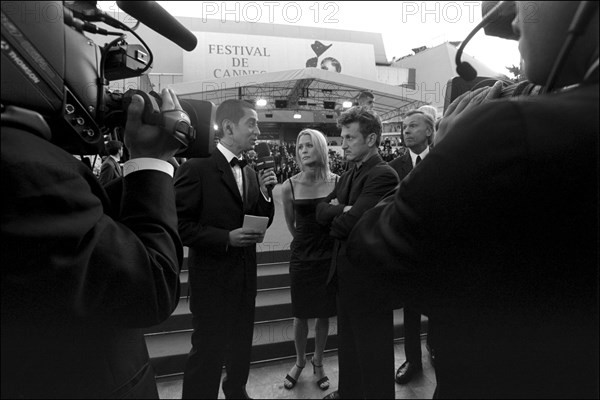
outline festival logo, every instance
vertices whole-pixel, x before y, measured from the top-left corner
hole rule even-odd
[[[311,46],[312,49],[316,56],[311,58],[306,61],[306,67],[314,67],[316,68],[319,64],[319,57],[324,54],[327,50],[333,46],[333,44],[325,45],[319,41],[315,41]],[[320,66],[321,69],[332,71],[340,73],[342,69],[341,64],[338,60],[332,57],[326,57],[321,61]]]

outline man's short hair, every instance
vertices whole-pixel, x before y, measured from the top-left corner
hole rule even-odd
[[[370,92],[366,91],[362,91],[358,96],[355,105],[373,107],[374,101],[374,95]]]
[[[369,99],[374,99],[374,96],[371,92],[367,91],[361,91],[358,97],[358,99],[366,97],[371,98]]]
[[[255,110],[254,105],[248,101],[235,99],[230,99],[226,100],[219,105],[216,111],[216,120],[218,127],[218,131],[216,135],[219,137],[223,137],[223,121],[227,119],[231,121],[236,125],[245,114],[245,110],[248,109]]]
[[[105,143],[105,148],[106,152],[110,155],[117,155],[119,151],[123,146],[122,142],[114,140],[109,141]]]
[[[365,139],[370,133],[375,133],[377,137],[376,141],[376,145],[379,146],[381,141],[382,125],[381,119],[376,112],[366,107],[354,106],[349,109],[345,112],[341,114],[337,121],[338,128],[342,128],[343,126],[347,126],[355,122],[359,122],[359,130]]]
[[[418,108],[418,111],[421,111],[431,116],[434,120],[434,122],[438,120],[439,117],[438,116],[437,109],[433,106],[429,105],[425,105]]]
[[[435,122],[432,116],[429,114],[423,111],[414,109],[415,110],[411,110],[405,114],[404,118],[414,115],[421,115],[427,127],[431,129],[432,134],[428,136],[427,141],[430,146],[433,142],[436,129],[435,128]]]

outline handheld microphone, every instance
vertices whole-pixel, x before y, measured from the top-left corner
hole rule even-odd
[[[158,4],[154,1],[117,1],[118,7],[131,16],[150,28],[178,45],[182,48],[188,51],[193,51],[197,44],[197,39],[195,35],[182,25],[172,16]]]
[[[274,157],[271,156],[271,152],[267,143],[261,142],[263,143],[259,143],[255,146],[255,150],[257,154],[258,159],[257,160],[256,166],[258,170],[264,170],[270,168],[275,168],[275,162]],[[267,185],[267,189],[270,197],[272,197],[272,192],[274,185]]]

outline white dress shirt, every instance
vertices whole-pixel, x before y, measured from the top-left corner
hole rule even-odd
[[[231,166],[233,173],[234,177],[236,181],[240,195],[243,200],[243,181],[242,170],[239,165]],[[242,158],[237,156],[220,143],[218,143],[217,148],[225,157],[229,164],[233,158],[238,158],[241,162]]]
[[[411,157],[413,168],[416,166],[416,160],[419,155],[421,159],[421,162],[429,153],[429,146],[427,146],[424,151],[419,154],[414,153],[413,151],[409,149],[409,152]]]

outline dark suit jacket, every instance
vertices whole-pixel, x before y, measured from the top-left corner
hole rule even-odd
[[[398,183],[398,178],[395,172],[377,153],[364,163],[355,175],[355,167],[343,174],[330,195],[317,205],[316,215],[317,221],[321,224],[330,226],[330,235],[335,238],[334,251],[328,282],[332,280],[336,273],[357,277],[356,281],[351,284],[354,288],[353,293],[363,292],[369,293],[373,287],[367,282],[360,282],[359,271],[349,272],[355,268],[348,265],[346,255],[346,240],[355,225],[365,212],[375,206],[385,194],[394,189]],[[328,203],[333,199],[338,199],[339,205],[333,206]],[[344,214],[343,210],[346,205],[352,205],[352,209]]]
[[[401,155],[388,163],[397,173],[401,182],[413,169],[412,158],[411,160],[410,151],[407,150]],[[393,301],[394,305],[393,304],[394,308],[400,308],[404,306],[404,302],[399,294],[396,290],[392,290],[392,295],[396,297],[396,300]],[[420,335],[420,323],[413,327],[407,325],[406,321],[411,321],[406,315],[407,311],[405,311],[405,330],[410,329],[418,329],[417,335]],[[414,344],[409,340],[410,344],[405,342],[405,347]],[[420,349],[420,341],[416,342]]]
[[[452,365],[455,393],[440,386],[443,396],[544,397],[598,397],[598,87],[597,83],[563,93],[491,102],[463,115],[455,128],[402,183],[398,192],[364,215],[349,238],[349,256],[387,270],[404,299],[436,319],[436,355],[440,350]]]
[[[243,168],[245,202],[241,198],[230,166],[225,157],[219,150],[215,150],[209,158],[191,159],[181,165],[177,172],[175,183],[179,228],[183,243],[190,248],[188,261],[192,294],[191,299],[191,309],[193,313],[197,308],[211,306],[195,302],[194,290],[209,280],[214,285],[218,285],[235,290],[245,290],[256,295],[256,246],[240,247],[228,247],[229,231],[242,227],[245,214],[269,217],[269,225],[274,217],[274,204],[265,200],[260,190],[257,173],[249,166]]]
[[[158,324],[170,315],[179,300],[179,270],[184,252],[177,233],[175,199],[171,177],[159,171],[138,171],[123,178],[122,201],[112,207],[104,190],[90,170],[71,155],[33,134],[3,126],[1,167],[2,183],[8,189],[4,192],[1,224],[2,272],[2,397],[71,397],[76,398],[137,397],[158,396],[143,334],[138,328]],[[106,214],[111,208],[116,220]]]
[[[389,162],[388,164],[397,172],[400,182],[408,175],[413,168],[411,156],[409,151],[406,151],[405,153]]]
[[[100,183],[105,186],[106,185],[113,180],[118,178],[122,176],[121,168],[118,162],[117,162],[109,155],[102,164],[100,173],[99,178]]]

